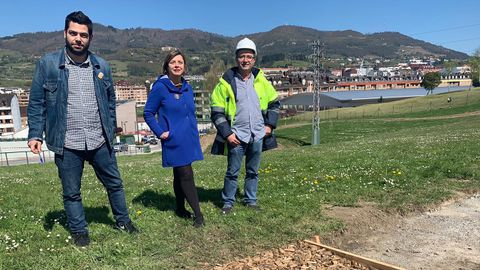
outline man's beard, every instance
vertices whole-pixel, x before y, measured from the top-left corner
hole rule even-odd
[[[83,49],[79,51],[74,49],[72,45],[65,39],[65,41],[66,47],[68,52],[74,55],[79,56],[85,55],[88,51],[89,47],[89,43],[84,44],[84,45]]]

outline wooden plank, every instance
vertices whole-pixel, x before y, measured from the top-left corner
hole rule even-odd
[[[308,240],[304,240],[304,242],[317,246],[318,246],[333,252],[334,253],[339,256],[350,259],[350,260],[355,261],[362,264],[366,266],[374,267],[380,270],[406,270],[406,269],[385,263],[372,259],[371,259],[358,255],[345,251],[329,246],[320,243],[319,237],[317,235],[315,238],[316,242],[315,242]]]

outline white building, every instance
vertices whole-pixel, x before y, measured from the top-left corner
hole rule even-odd
[[[7,135],[11,135],[20,130],[22,122],[21,121],[21,117],[19,103],[17,96],[14,94],[0,94],[0,135],[3,136]]]

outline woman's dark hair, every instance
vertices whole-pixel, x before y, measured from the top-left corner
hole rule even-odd
[[[93,30],[92,29],[92,22],[88,16],[86,15],[81,11],[75,11],[66,16],[65,22],[65,26],[64,30],[67,31],[69,27],[70,22],[73,22],[79,24],[85,25],[87,26],[89,35],[92,35]]]
[[[185,68],[185,73],[187,70],[187,64],[185,55],[180,51],[181,50],[176,49],[172,51],[171,51],[167,54],[163,63],[163,74],[168,74],[168,69],[169,63],[172,59],[178,55],[181,55],[183,59]]]

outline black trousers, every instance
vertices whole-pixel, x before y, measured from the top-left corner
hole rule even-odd
[[[193,170],[190,163],[189,165],[178,167],[174,167],[173,170],[174,177],[173,186],[176,199],[177,212],[184,213],[188,210],[185,209],[185,198],[192,209],[196,218],[202,216],[200,209],[199,201],[197,191],[194,180]]]

